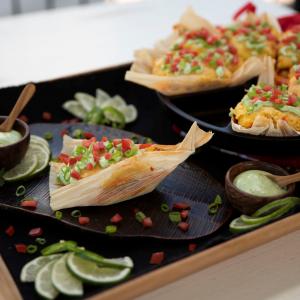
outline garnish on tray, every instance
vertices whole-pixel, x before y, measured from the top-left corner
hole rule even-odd
[[[104,91],[97,88],[95,97],[89,94],[80,92],[75,93],[74,98],[76,99],[67,101],[63,104],[63,108],[76,117],[80,119],[89,124],[96,124],[109,125],[113,127],[122,128],[128,123],[133,122],[137,117],[137,111],[134,105],[127,105],[125,101],[121,96],[117,95],[111,97]]]
[[[287,197],[287,198],[276,200],[265,205],[259,209],[253,214],[250,216],[245,215],[241,215],[239,218],[235,219],[231,222],[229,227],[232,232],[239,233],[246,232],[254,229],[280,218],[286,214],[300,204],[300,198],[296,197]]]
[[[129,139],[119,139],[109,140],[105,137],[98,141],[94,138],[87,140],[75,140],[65,135],[64,137],[62,153],[59,156],[60,162],[52,162],[50,172],[50,206],[54,210],[70,207],[108,205],[130,199],[150,192],[169,174],[182,162],[194,153],[195,149],[207,143],[212,138],[212,133],[203,131],[194,123],[184,140],[177,145],[137,144],[133,141]]]
[[[96,253],[86,250],[82,247],[78,247],[76,242],[70,241],[63,241],[49,246],[40,251],[43,255],[36,258],[24,265],[21,271],[20,278],[22,282],[33,282],[37,293],[41,296],[47,299],[54,299],[60,294],[68,296],[82,296],[84,293],[83,288],[83,284],[98,285],[114,284],[125,279],[129,276],[134,265],[130,257],[126,257],[111,259],[104,258]]]

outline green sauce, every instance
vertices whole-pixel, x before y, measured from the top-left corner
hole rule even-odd
[[[0,132],[0,147],[1,147],[16,143],[17,142],[22,138],[21,134],[18,131],[12,130],[8,132]]]
[[[268,173],[264,171],[258,170],[249,170],[239,174],[234,180],[233,183],[237,188],[244,192],[257,196],[263,196],[268,197],[275,196],[279,196],[285,193],[287,190],[281,187],[275,182],[266,176]]]

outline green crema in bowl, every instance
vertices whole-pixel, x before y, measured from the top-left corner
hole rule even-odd
[[[241,173],[234,178],[233,184],[240,190],[249,194],[256,196],[271,197],[275,196],[279,196],[285,193],[286,189],[281,187],[274,181],[267,176],[270,173],[260,170],[248,170]]]
[[[8,132],[0,132],[0,147],[3,147],[8,145],[13,144],[21,140],[22,136],[19,132],[15,130],[12,130]]]

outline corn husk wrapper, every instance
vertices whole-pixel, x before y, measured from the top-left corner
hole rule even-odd
[[[258,115],[254,120],[253,125],[249,128],[243,127],[235,122],[233,117],[231,120],[231,125],[233,130],[237,132],[254,135],[276,136],[280,137],[281,136],[295,136],[300,135],[300,132],[297,131],[284,120],[278,120],[276,124],[274,124],[273,120],[264,116]],[[264,65],[263,70],[258,79],[258,83],[263,83],[271,85],[274,85],[275,72],[274,65],[274,60],[270,57],[264,57],[263,62]]]
[[[59,209],[82,206],[102,206],[109,205],[134,198],[153,191],[162,180],[167,176],[181,163],[194,153],[195,149],[203,145],[209,141],[213,134],[202,130],[194,123],[183,141],[176,145],[157,145],[158,151],[146,151],[127,159],[121,161],[97,172],[74,183],[64,186],[60,186],[56,184],[57,173],[62,165],[61,163],[51,163],[49,184],[50,190],[50,206],[54,211]],[[63,153],[70,154],[74,146],[81,142],[81,140],[74,140],[69,137],[65,136],[64,140]]]
[[[155,90],[170,96],[196,92],[206,91],[231,86],[235,86],[240,85],[257,76],[260,74],[262,67],[261,59],[257,57],[251,57],[247,60],[233,73],[231,78],[208,78],[202,73],[195,75],[161,76],[152,74],[152,71],[155,60],[159,58],[167,52],[179,36],[179,32],[183,28],[190,30],[194,30],[204,28],[213,33],[217,32],[215,26],[205,19],[199,16],[190,8],[188,8],[181,18],[178,24],[174,26],[175,31],[167,38],[157,43],[153,49],[143,49],[135,51],[135,60],[130,70],[126,72],[125,79]]]

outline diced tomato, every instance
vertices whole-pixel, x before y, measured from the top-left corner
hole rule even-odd
[[[277,104],[282,104],[282,100],[278,98],[277,98],[272,101]]]
[[[261,31],[262,34],[267,34],[271,32],[271,28],[263,28]]]
[[[29,231],[28,235],[33,237],[37,237],[42,235],[43,233],[43,231],[41,227],[37,227],[39,228],[34,228]]]
[[[115,147],[121,143],[121,140],[119,139],[114,139],[113,142],[114,147]]]
[[[239,57],[236,55],[234,55],[232,59],[232,63],[234,64],[238,64],[239,62]]]
[[[90,132],[84,132],[83,134],[84,138],[89,139],[90,139],[94,137],[94,134]]]
[[[19,116],[18,118],[26,123],[30,122],[29,121],[28,117],[27,116],[23,114],[24,115]]]
[[[122,139],[121,144],[122,142],[122,151],[125,152],[131,149],[131,144],[130,140],[126,139]]]
[[[15,248],[18,253],[26,253],[27,251],[27,246],[24,244],[15,244]]]
[[[85,148],[89,148],[93,141],[91,140],[93,139],[87,139],[89,140],[84,140],[83,139],[82,144]]]
[[[59,153],[58,159],[59,161],[64,163],[67,164],[69,163],[69,155],[62,153],[60,155]]]
[[[204,39],[206,39],[208,37],[209,33],[209,31],[205,28],[201,28],[198,33],[198,35]]]
[[[223,55],[224,54],[224,50],[220,48],[217,48],[215,51],[220,54]]]
[[[71,173],[71,177],[75,178],[75,179],[79,180],[81,177],[80,173],[75,170],[72,170]]]
[[[232,45],[227,46],[229,47],[229,51],[233,54],[235,54],[233,55],[237,54],[237,48]]]
[[[11,237],[15,234],[15,230],[14,226],[10,225],[5,231],[6,235],[9,235],[7,236]]]
[[[249,2],[247,3],[240,8],[233,16],[233,20],[235,20],[239,18],[239,16],[246,12],[251,12],[255,13],[256,9],[256,7],[253,3]]]
[[[27,200],[23,200],[20,205],[22,206],[20,207],[33,208],[31,209],[36,209],[36,208],[38,204],[39,203],[35,200],[33,199],[29,199]]]
[[[291,105],[292,105],[297,101],[297,97],[294,95],[290,95],[288,99],[288,103],[286,104]]]
[[[218,66],[223,66],[223,62],[222,59],[217,59],[216,62]]]
[[[104,136],[103,136],[101,140],[103,142],[107,142],[108,140],[108,138]]]
[[[81,225],[85,225],[90,223],[90,218],[88,217],[80,216],[78,219],[79,224]]]
[[[286,43],[291,43],[293,41],[297,39],[298,38],[294,35],[290,35],[292,36],[285,37],[282,41],[283,43],[288,44]]]
[[[156,265],[161,264],[165,257],[165,253],[163,252],[156,252],[151,255],[150,264],[152,264]]]
[[[82,159],[82,154],[81,154],[77,156],[76,155],[76,160],[79,161]]]
[[[218,37],[214,35],[211,35],[206,38],[206,42],[211,45],[212,44],[214,44],[218,39]]]
[[[271,91],[272,90],[272,86],[269,85],[265,85],[263,88],[264,91]]]
[[[42,113],[42,117],[45,121],[49,121],[52,120],[52,114],[49,112],[46,111]]]
[[[173,204],[173,209],[178,210],[185,210],[190,209],[190,205],[184,202],[177,202]]]
[[[153,225],[152,219],[149,217],[147,217],[143,219],[143,223],[142,223],[144,228],[151,228]]]
[[[195,243],[190,243],[188,246],[188,251],[191,252],[195,251],[195,250],[197,246],[197,244]]]
[[[173,63],[171,67],[171,71],[174,73],[178,71],[178,67],[177,64]]]
[[[63,137],[63,136],[68,134],[68,130],[67,129],[63,129],[60,133],[61,136]]]
[[[267,101],[267,98],[265,96],[261,96],[260,99],[262,101]]]
[[[267,39],[270,41],[277,41],[276,35],[275,37],[272,33],[267,33],[269,34],[266,34]]]
[[[188,218],[189,212],[188,210],[182,210],[180,213],[181,218],[182,220],[186,220]]]
[[[110,220],[111,223],[116,224],[120,223],[123,219],[123,217],[118,213],[116,213]]]
[[[151,144],[140,144],[139,147],[139,149],[144,149],[149,147],[153,145]]]
[[[93,150],[97,151],[101,151],[105,149],[104,143],[101,141],[100,142],[96,142],[93,146]]]
[[[70,165],[74,165],[77,161],[77,158],[75,157],[70,157],[69,162]]]
[[[177,226],[184,232],[188,231],[189,227],[189,224],[186,222],[179,222]]]
[[[87,170],[92,170],[93,168],[93,164],[92,163],[88,163],[86,167]]]
[[[110,153],[106,153],[104,156],[106,160],[110,160],[112,158],[112,154]]]

